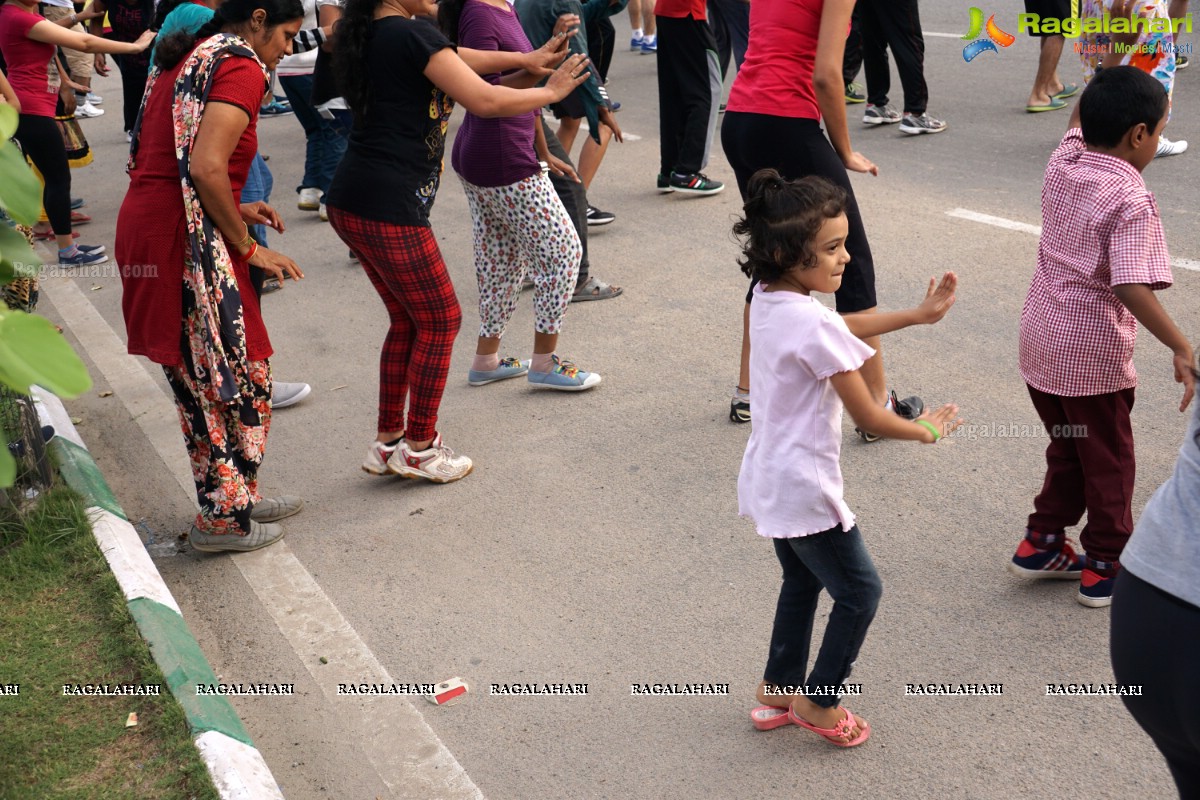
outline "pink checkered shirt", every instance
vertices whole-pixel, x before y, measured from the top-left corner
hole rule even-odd
[[[1140,173],[1130,163],[1108,155],[1086,151],[1080,129],[1069,130],[1048,162],[1042,194],[1042,226],[1037,265],[1021,315],[1019,364],[1023,378],[1031,387],[1047,393],[1071,397],[1109,393],[1136,386],[1137,378],[1132,359],[1138,321],[1111,289],[1120,284],[1145,284],[1155,291],[1169,287],[1173,279],[1158,208]]]

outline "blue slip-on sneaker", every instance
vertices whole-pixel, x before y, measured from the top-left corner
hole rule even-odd
[[[560,360],[558,356],[553,355],[554,369],[549,372],[528,371],[528,382],[532,385],[539,387],[563,391],[582,391],[598,385],[602,380],[599,374],[582,371],[572,362]]]
[[[78,247],[74,256],[66,256],[60,253],[58,259],[59,265],[68,267],[79,266],[89,266],[104,263],[108,261],[108,256],[101,252],[90,252]]]
[[[523,361],[512,357],[506,357],[501,359],[498,367],[492,370],[468,370],[468,383],[472,386],[479,386],[524,375],[529,372],[530,360]]]

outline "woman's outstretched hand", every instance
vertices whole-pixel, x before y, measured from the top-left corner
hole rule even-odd
[[[868,173],[875,176],[878,176],[878,167],[859,152],[853,151],[844,161],[845,168],[849,170],[861,173]]]
[[[957,276],[953,271],[947,271],[938,283],[935,278],[931,277],[925,298],[916,309],[921,324],[932,324],[941,320],[946,314],[954,303],[956,298]]]
[[[257,202],[239,204],[239,211],[244,222],[249,226],[259,224],[267,225],[282,234],[285,230],[284,223],[275,210],[264,201],[255,201]]]
[[[560,101],[578,86],[582,84],[588,77],[590,60],[585,55],[576,54],[567,58],[554,72],[547,81],[546,87],[552,90],[555,95],[554,102]]]
[[[579,15],[565,14],[559,17],[552,35],[543,45],[527,54],[525,69],[529,73],[542,77],[550,75],[568,54],[568,40],[578,32],[580,21]]]
[[[286,277],[290,276],[294,280],[301,280],[304,276],[302,271],[289,257],[265,247],[261,246],[254,249],[253,254],[248,263],[263,270],[279,281],[282,288]]]

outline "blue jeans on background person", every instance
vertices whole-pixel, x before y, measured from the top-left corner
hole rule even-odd
[[[313,76],[305,75],[279,76],[279,81],[296,117],[300,122],[306,134],[306,152],[304,178],[295,191],[307,188],[318,188],[322,193],[327,192],[337,167],[347,147],[347,137],[343,129],[333,120],[324,119],[312,104]]]
[[[780,591],[764,680],[779,687],[809,687],[816,691],[845,684],[874,616],[882,593],[882,584],[864,544],[858,526],[844,532],[839,525],[819,533],[800,537],[772,540],[783,571],[783,582]],[[811,674],[806,671],[818,599],[822,589],[828,591],[834,602]],[[841,698],[830,688],[827,694],[810,694],[809,699],[818,706],[832,709]]]
[[[241,203],[250,203],[259,201],[268,202],[273,188],[273,177],[268,166],[262,157],[260,153],[256,153],[252,161],[248,175],[240,196]],[[267,226],[263,224],[256,224],[248,227],[250,234],[260,246],[267,247]]]

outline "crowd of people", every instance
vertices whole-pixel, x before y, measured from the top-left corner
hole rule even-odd
[[[161,365],[176,403],[201,507],[188,536],[194,549],[214,552],[256,550],[280,539],[301,498],[262,498],[257,481],[274,409],[298,401],[309,387],[273,382],[260,295],[303,273],[291,258],[267,246],[267,230],[285,227],[269,200],[274,182],[256,135],[260,114],[293,114],[307,141],[296,205],[328,222],[377,290],[391,320],[380,354],[378,417],[362,470],[447,484],[470,474],[474,462],[448,447],[438,427],[439,408],[463,314],[429,221],[442,176],[448,120],[457,104],[466,110],[448,159],[469,201],[480,326],[467,382],[474,387],[522,377],[533,387],[576,392],[597,387],[602,378],[558,354],[569,303],[614,298],[623,292],[588,271],[587,231],[616,219],[587,200],[610,140],[623,138],[605,83],[616,43],[612,16],[629,7],[632,51],[656,57],[660,125],[658,191],[713,195],[725,188],[706,174],[714,142],[722,145],[743,202],[741,267],[751,283],[745,298],[741,364],[729,418],[753,423],[738,483],[740,509],[773,544],[784,574],[768,659],[752,720],[760,730],[796,723],[845,748],[867,741],[871,726],[840,705],[839,692],[864,642],[883,589],[841,488],[839,420],[845,407],[866,443],[885,437],[934,444],[961,423],[952,403],[933,410],[888,388],[879,337],[907,326],[939,322],[955,302],[957,275],[931,280],[924,301],[908,311],[879,312],[872,251],[848,172],[879,172],[851,143],[848,107],[865,103],[864,126],[892,124],[908,135],[944,132],[947,124],[929,115],[918,0],[656,0],[440,0],[91,0],[85,9],[8,0],[0,8],[0,97],[21,112],[15,138],[43,179],[47,230],[65,267],[103,263],[105,247],[75,242],[70,139],[60,122],[102,114],[89,80],[112,53],[121,72],[130,184],[118,217],[114,257],[118,265],[157,264],[157,276],[122,274],[128,351]],[[1083,60],[1085,88],[1046,170],[1039,258],[1020,321],[1021,369],[1034,408],[1050,433],[1045,481],[1008,569],[1021,577],[1077,580],[1079,603],[1094,608],[1113,604],[1113,659],[1120,678],[1179,688],[1189,676],[1154,630],[1200,634],[1200,537],[1195,526],[1196,441],[1194,420],[1174,475],[1133,525],[1132,347],[1139,322],[1167,347],[1188,408],[1196,375],[1192,347],[1153,295],[1172,283],[1163,229],[1141,173],[1153,158],[1184,151],[1164,136],[1177,68],[1174,34],[1096,35]],[[1199,700],[1192,689],[1169,704],[1155,692],[1126,702],[1167,758],[1182,794],[1200,792]],[[1081,88],[1057,77],[1062,41],[1043,36],[1028,112],[1062,110]],[[1179,1],[1087,0],[1083,15],[1164,17],[1179,13]],[[528,359],[501,351],[509,319],[529,287],[535,327]],[[819,653],[809,669],[810,640],[820,590],[835,600]],[[902,112],[889,105],[890,48],[904,89]],[[1062,0],[1027,0],[1028,10],[1066,17]],[[1065,536],[1086,515],[1078,554]],[[569,155],[585,119],[588,132],[576,162]],[[726,106],[721,104],[730,63],[736,67]],[[812,298],[832,293],[836,313]]]

